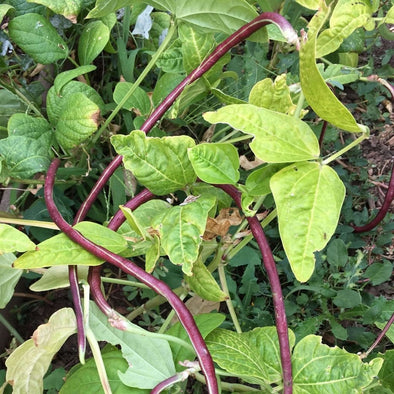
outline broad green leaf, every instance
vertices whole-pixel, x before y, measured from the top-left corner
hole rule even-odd
[[[254,135],[254,139],[250,146],[255,155],[263,161],[276,163],[301,161],[315,159],[319,156],[320,151],[318,141],[312,130],[305,122],[290,116],[249,104],[241,104],[237,105],[229,105],[222,108],[215,112],[208,112],[203,115],[205,120],[211,123],[225,123],[236,129],[248,134]]]
[[[79,39],[78,46],[78,56],[81,65],[90,64],[102,51],[107,44],[110,34],[110,29],[102,22],[98,20],[94,20],[96,21],[89,22],[84,28]]]
[[[347,352],[343,349],[336,347],[331,348],[321,343],[321,337],[310,335],[305,337],[295,346],[292,357],[294,394],[359,393],[363,392],[363,388],[370,384],[378,373],[384,360],[380,358],[375,358],[369,363],[363,363],[358,355]]]
[[[7,224],[0,223],[0,254],[10,252],[24,252],[30,250],[34,250],[36,245],[32,242],[26,234]]]
[[[4,309],[13,296],[15,287],[19,280],[23,272],[24,271],[12,268],[12,264],[16,258],[15,254],[9,253],[5,253],[0,255],[0,309]]]
[[[211,88],[210,90],[212,94],[216,96],[220,101],[222,103],[227,105],[234,104],[246,104],[246,101],[238,99],[238,98],[231,96],[218,89],[214,88]]]
[[[388,262],[387,260],[382,263],[377,262],[370,265],[366,270],[363,276],[371,280],[373,286],[383,283],[389,280],[392,274],[393,270],[393,265],[389,260]]]
[[[150,0],[144,2],[151,5],[155,8],[160,10],[164,10],[174,14],[176,11],[176,0]]]
[[[338,49],[344,39],[348,37],[354,31],[358,28],[367,25],[367,28],[372,16],[372,9],[370,0],[359,0],[356,2],[350,2],[347,0],[339,0],[336,5],[330,18],[330,27],[322,32],[319,36],[316,43],[316,57],[320,58]]]
[[[205,230],[208,213],[214,205],[215,201],[214,197],[205,197],[201,196],[194,201],[186,204],[173,207],[165,213],[157,227],[159,231],[161,240],[161,245],[173,264],[178,265],[182,265],[182,271],[187,275],[192,275],[192,266],[197,260],[202,239]]]
[[[386,350],[385,354],[379,354],[384,358],[384,362],[378,376],[380,381],[384,387],[391,390],[386,394],[391,394],[394,390],[394,349]],[[375,394],[380,394],[377,390]],[[393,339],[392,342],[394,343]]]
[[[343,289],[338,291],[336,295],[332,300],[333,303],[337,306],[341,308],[352,308],[357,306],[361,304],[362,301],[360,293],[358,291],[350,289]]]
[[[390,24],[394,24],[394,4],[389,10],[386,15],[384,19],[383,23]]]
[[[315,62],[316,54],[316,38],[327,17],[329,10],[323,2],[319,10],[314,16],[309,24],[308,39],[301,44],[301,48],[299,53],[300,61],[300,78],[302,90],[308,103],[319,117],[336,126],[347,131],[354,132],[361,132],[365,130],[357,124],[354,118],[347,108],[339,101],[327,85],[319,72]]]
[[[385,334],[390,341],[394,344],[394,325],[391,325],[387,332]],[[375,324],[378,328],[382,330],[385,327],[388,322],[383,323],[379,322],[375,322]]]
[[[175,367],[173,361],[170,347],[167,341],[143,336],[144,330],[141,329],[142,335],[123,331],[113,327],[108,323],[107,319],[93,302],[90,302],[90,308],[89,325],[98,341],[105,341],[114,345],[120,345],[123,356],[127,361],[130,367],[124,372],[118,372],[119,377],[123,383],[129,386],[144,389],[150,389],[162,381],[175,374]]]
[[[205,182],[213,184],[235,184],[239,179],[240,175],[238,170],[239,166],[239,162],[238,151],[233,145],[224,143],[205,143],[194,146],[188,150],[188,156],[197,176]]]
[[[181,74],[185,72],[183,63],[182,46],[181,42],[177,38],[172,44],[169,48],[164,51],[158,60],[156,64],[164,73],[168,73]]]
[[[153,235],[150,246],[149,247],[146,252],[145,265],[145,270],[150,273],[154,270],[156,264],[160,256],[160,240],[158,236],[154,235]]]
[[[63,148],[67,150],[72,148],[83,142],[95,132],[98,126],[100,111],[99,107],[82,93],[76,93],[66,96],[59,119],[56,126],[56,131],[55,135],[58,142]]]
[[[8,13],[12,14],[15,13],[15,8],[8,4],[0,4],[0,20],[3,20],[4,16]]]
[[[97,0],[95,4],[95,6],[89,13],[86,18],[101,18],[106,16],[123,7],[132,5],[136,1],[132,0]]]
[[[99,107],[101,111],[104,109],[104,103],[100,95],[90,86],[84,83],[77,81],[71,81],[62,86],[60,93],[56,93],[56,79],[55,81],[55,85],[50,88],[47,95],[47,111],[48,117],[51,123],[55,126],[63,112],[63,108],[68,101],[68,97],[76,93],[80,93],[84,95]],[[92,67],[90,66],[82,66],[85,67]]]
[[[333,239],[329,244],[327,250],[327,260],[332,266],[337,267],[344,267],[348,260],[348,253],[346,245],[342,239],[338,238],[339,239]]]
[[[316,10],[319,8],[320,0],[296,0],[296,2],[305,7],[309,9]]]
[[[150,113],[151,107],[151,103],[147,94],[142,88],[138,87],[134,92],[123,105],[123,108],[130,111],[134,109],[138,110],[141,115],[146,115]],[[114,101],[118,104],[133,86],[134,84],[127,82],[120,82],[116,84],[115,89],[113,95]]]
[[[360,78],[361,74],[357,69],[346,67],[342,65],[338,64],[332,64],[328,66],[323,70],[318,67],[326,83],[329,83],[335,86],[347,84],[356,81]]]
[[[65,71],[57,75],[54,81],[54,86],[56,94],[60,96],[62,93],[61,91],[64,86],[69,82],[75,78],[79,76],[90,72],[96,70],[96,66],[92,65],[84,65],[86,66],[81,66],[71,70],[67,71]]]
[[[61,233],[38,244],[35,251],[26,252],[14,262],[14,268],[34,268],[49,267],[57,265],[100,265],[102,261],[87,251],[78,244],[72,241],[63,233]],[[109,250],[114,253],[120,253],[127,248],[127,243],[121,235],[105,227],[95,223],[89,222],[81,222],[73,227],[91,241]]]
[[[276,327],[262,327],[246,332],[240,334],[232,331],[221,329],[217,329],[210,333],[206,339],[206,343],[214,361],[223,369],[230,373],[240,377],[244,380],[251,383],[261,382],[272,383],[280,383],[282,378],[281,375],[281,366],[279,344]],[[289,330],[289,335],[290,347],[294,347],[295,339],[293,332]]]
[[[20,112],[24,112],[27,108],[25,103],[23,103],[19,97],[8,90],[0,88],[0,126],[6,127],[9,119],[13,114]]]
[[[62,15],[73,23],[77,23],[77,17],[82,9],[84,4],[84,0],[74,0],[70,1],[54,0],[27,0],[28,2],[32,2],[43,5],[48,8],[56,14]]]
[[[32,338],[26,341],[15,350],[8,358],[6,362],[7,371],[6,376],[7,382],[11,384],[13,388],[13,393],[17,394],[30,393],[43,393],[43,378],[54,356],[69,337],[76,332],[76,321],[74,313],[71,308],[64,308],[55,312],[49,319],[48,323],[40,325],[35,331]]]
[[[67,45],[47,19],[41,15],[33,13],[22,15],[12,19],[9,23],[9,34],[12,39],[20,48],[34,59],[37,63],[46,64],[53,63],[60,59],[65,59],[68,55],[68,49]]]
[[[288,166],[271,177],[270,185],[275,201],[278,213],[279,230],[284,249],[297,280],[304,282],[308,280],[314,271],[315,261],[314,252],[323,249],[335,231],[338,221],[341,208],[345,195],[345,187],[334,170],[327,166],[316,163],[306,162]]]
[[[70,286],[69,279],[69,271],[67,265],[57,265],[49,268],[45,270],[41,278],[39,279],[31,285],[30,285],[29,289],[36,292],[40,292],[69,287]],[[89,266],[80,266],[77,268],[78,272],[78,277],[80,281],[83,280],[87,281]]]
[[[130,135],[126,136],[122,135],[116,135],[111,138],[111,142],[117,153],[123,156],[123,161],[126,169],[131,170],[139,182],[153,193],[157,195],[164,195],[182,189],[187,185],[195,182],[196,176],[187,155],[187,149],[195,145],[194,140],[187,136],[166,137],[160,138],[150,137],[146,137],[144,132],[140,131],[133,131]]]
[[[46,13],[46,9],[44,6],[37,4],[33,3],[29,3],[25,0],[7,0],[6,3],[12,5],[15,9],[15,15],[18,16],[23,15],[29,13],[37,13],[43,15],[47,14]]]
[[[160,77],[155,86],[152,96],[152,101],[154,106],[158,106],[176,86],[184,79],[183,75],[171,73],[165,73]]]
[[[227,298],[226,294],[221,290],[218,284],[203,262],[198,258],[197,261],[193,264],[192,275],[186,277],[186,281],[192,290],[197,294],[203,299],[210,301],[214,301],[219,302],[226,300]]]

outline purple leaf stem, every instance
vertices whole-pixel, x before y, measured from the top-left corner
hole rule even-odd
[[[206,345],[196,325],[192,315],[185,305],[167,285],[142,269],[130,261],[90,241],[84,237],[76,230],[66,222],[56,207],[53,197],[53,187],[57,169],[61,161],[56,158],[52,162],[48,170],[45,181],[44,192],[45,199],[48,211],[52,219],[57,225],[69,238],[80,245],[95,256],[116,266],[139,280],[149,286],[152,290],[166,298],[177,314],[180,321],[187,332],[200,362],[201,368],[206,378],[208,391],[212,394],[218,394],[218,389],[213,362]]]
[[[391,326],[394,322],[394,312],[391,317],[388,321],[385,326],[381,331],[377,338],[371,346],[367,351],[364,356],[365,357],[367,357],[374,349],[379,343],[390,328]]]
[[[260,223],[256,216],[246,218],[252,232],[258,244],[262,254],[263,262],[265,268],[269,279],[273,297],[273,301],[275,312],[276,326],[279,340],[282,371],[284,386],[284,394],[292,394],[292,375],[291,354],[288,333],[288,329],[281,286],[274,259],[271,250]],[[233,185],[214,185],[224,191],[231,196],[241,210],[241,194]]]
[[[362,226],[353,226],[355,232],[359,233],[360,232],[366,232],[371,230],[379,224],[383,220],[387,213],[394,198],[394,161],[391,172],[391,176],[387,192],[383,203],[378,213],[375,218],[368,223]]]

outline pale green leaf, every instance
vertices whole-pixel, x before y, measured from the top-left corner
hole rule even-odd
[[[294,394],[320,394],[343,393],[361,393],[366,386],[371,383],[378,373],[383,363],[383,358],[375,358],[369,363],[363,363],[358,355],[347,352],[343,349],[336,347],[331,348],[321,343],[321,337],[310,335],[301,340],[295,347],[292,358],[293,374]]]
[[[269,384],[274,383],[280,383],[282,378],[281,373],[281,366],[279,344],[276,327],[262,327],[246,332],[240,334],[232,331],[221,329],[216,329],[207,336],[206,343],[214,361],[223,369],[230,373],[240,377],[244,380],[251,383],[264,382]],[[290,347],[294,347],[295,339],[293,332],[289,330],[289,335]]]
[[[385,334],[390,341],[394,344],[394,325],[392,324]],[[375,324],[378,328],[382,330],[386,325],[388,322],[383,323],[379,322],[375,322]]]
[[[133,131],[130,135],[126,136],[122,135],[116,135],[111,138],[111,142],[117,153],[123,156],[123,161],[126,169],[131,170],[139,182],[153,193],[157,195],[164,195],[182,189],[187,185],[195,182],[196,176],[187,155],[187,149],[192,147],[195,144],[193,139],[187,136],[166,137],[160,138],[150,137],[146,137],[144,132],[140,131]]]
[[[100,111],[99,107],[82,93],[75,93],[66,97],[62,107],[62,110],[56,126],[56,131],[55,135],[58,142],[63,148],[67,150],[72,148],[83,142],[95,132],[98,126]]]
[[[147,94],[142,88],[138,87],[134,92],[127,100],[123,105],[122,108],[129,110],[137,109],[141,116],[149,114],[151,107],[151,103]],[[114,101],[118,104],[124,97],[133,86],[134,84],[127,82],[120,82],[116,84],[115,89],[113,95]]]
[[[370,0],[359,0],[356,2],[349,2],[349,0],[339,0],[336,5],[330,18],[330,27],[322,32],[319,36],[316,43],[316,57],[320,58],[334,51],[339,48],[344,39],[348,37],[355,30],[360,27],[367,25],[372,16],[372,9]]]
[[[201,259],[197,259],[197,261],[193,264],[192,275],[185,278],[192,291],[193,291],[203,299],[210,301],[214,301],[219,302],[226,300],[228,298],[224,292],[221,289],[218,284]]]
[[[12,264],[16,258],[15,254],[9,253],[4,254],[0,255],[0,309],[4,309],[13,296],[15,287],[19,280],[23,272],[24,271],[12,268]]]
[[[389,24],[394,24],[394,4],[389,10],[386,15],[384,21],[384,23]]]
[[[270,185],[275,201],[278,213],[278,220],[281,239],[292,269],[297,279],[302,282],[307,281],[313,273],[315,264],[314,252],[323,249],[335,231],[345,194],[345,187],[334,170],[327,166],[323,166],[318,163],[306,162],[288,166],[271,177]]]
[[[99,265],[103,262],[78,244],[72,241],[63,232],[38,244],[36,250],[27,252],[18,258],[14,263],[14,267],[19,268],[37,268],[48,267],[58,265]],[[105,227],[95,223],[89,222],[81,222],[73,227],[91,241],[109,250],[114,253],[120,253],[127,248],[127,243],[121,235]]]
[[[183,58],[181,46],[182,46],[180,39],[176,39],[169,48],[164,51],[158,60],[156,64],[164,73],[170,73],[181,74],[185,72],[183,64]]]
[[[158,106],[184,78],[184,76],[179,74],[169,73],[164,73],[159,79],[156,84],[152,96],[152,101],[154,106]]]
[[[43,378],[54,356],[69,337],[76,332],[76,321],[74,313],[71,308],[64,308],[55,312],[49,319],[48,323],[39,326],[33,334],[33,339],[29,339],[17,348],[8,358],[6,362],[7,371],[6,376],[6,380],[12,385],[14,394],[39,393],[43,393]]]
[[[237,105],[229,105],[222,108],[215,112],[208,112],[204,114],[204,119],[211,123],[225,123],[236,129],[248,134],[256,136],[250,146],[252,150],[258,158],[267,162],[291,162],[308,160],[317,158],[320,151],[318,141],[311,128],[304,122],[299,119],[280,113],[248,104],[241,104]]]
[[[0,20],[3,20],[4,16],[8,13],[12,14],[15,13],[15,8],[8,4],[0,4]]]
[[[239,166],[239,162],[238,151],[233,145],[224,143],[204,143],[193,147],[188,150],[188,156],[195,171],[198,177],[205,182],[215,184],[235,184],[239,179],[240,175],[238,170]]]
[[[145,265],[145,270],[150,273],[154,270],[156,264],[160,256],[160,240],[158,236],[154,235],[153,235],[150,246],[149,247],[146,252]]]
[[[123,7],[132,5],[136,1],[132,0],[97,0],[95,4],[95,6],[89,13],[86,18],[101,18],[110,14],[119,9],[123,8]]]
[[[215,198],[202,196],[190,203],[183,205],[173,207],[164,214],[157,226],[159,231],[161,240],[161,244],[164,250],[173,264],[182,265],[183,272],[188,275],[192,275],[192,267],[198,256],[203,234],[205,230],[208,213],[215,203]]]
[[[164,10],[174,14],[176,11],[176,6],[177,0],[149,0],[144,2],[151,5],[155,8],[160,10]]]
[[[9,23],[9,34],[13,41],[38,63],[45,64],[53,63],[60,59],[65,59],[68,55],[68,49],[67,45],[47,19],[41,15],[33,13],[22,15],[12,19]]]
[[[25,103],[23,103],[19,97],[8,90],[4,89],[0,87],[0,126],[6,127],[9,119],[13,114],[26,111],[27,107]]]
[[[81,65],[89,64],[100,54],[107,44],[110,34],[110,29],[102,22],[98,20],[88,23],[84,28],[79,38],[78,47],[78,56]]]
[[[65,71],[61,73],[57,74],[57,75],[54,81],[54,86],[56,94],[60,96],[62,93],[61,91],[64,86],[69,82],[75,78],[79,76],[90,72],[96,70],[96,66],[92,65],[84,65],[86,66],[81,66],[71,70]]]
[[[73,23],[77,23],[77,17],[82,9],[84,4],[84,0],[74,0],[70,1],[56,0],[26,0],[30,2],[43,5],[48,8],[56,14],[62,15]]]
[[[236,97],[231,96],[216,88],[211,88],[210,90],[212,94],[216,96],[220,101],[222,103],[227,105],[234,104],[246,104],[246,101],[242,100],[241,100]]]
[[[107,319],[92,301],[90,305],[89,325],[95,336],[98,341],[105,341],[114,345],[120,345],[123,356],[128,362],[129,366],[126,372],[119,372],[118,374],[122,382],[128,386],[142,388],[152,388],[157,384],[175,374],[175,370],[170,347],[167,341],[143,336],[144,330],[140,329],[142,333],[141,335],[120,330],[111,326],[108,322]]]
[[[296,2],[305,7],[309,9],[316,10],[319,8],[320,0],[296,0]]]
[[[354,118],[347,108],[339,101],[330,89],[319,72],[315,62],[316,54],[316,38],[319,31],[328,16],[329,10],[323,2],[321,7],[309,23],[308,39],[302,43],[299,54],[300,58],[300,78],[302,90],[308,103],[319,117],[336,126],[347,131],[354,132],[359,132],[364,131],[356,122]]]
[[[7,224],[0,223],[0,254],[10,252],[23,252],[35,249],[35,245],[29,238],[26,234]]]

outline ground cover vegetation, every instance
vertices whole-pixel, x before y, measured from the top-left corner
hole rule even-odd
[[[77,0],[69,3],[56,0],[8,0],[0,4],[0,177],[1,187],[0,218],[0,322],[5,330],[0,375],[1,393],[182,393],[260,393],[394,393],[394,348],[392,272],[393,259],[391,203],[394,197],[392,103],[394,5],[392,1],[354,0],[258,0],[177,1],[173,0]]]

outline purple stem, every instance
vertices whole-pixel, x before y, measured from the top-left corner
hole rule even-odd
[[[371,230],[379,224],[383,220],[387,213],[394,198],[394,161],[391,172],[391,176],[388,189],[383,203],[378,213],[375,218],[368,223],[363,226],[353,226],[355,232],[359,233],[360,232],[366,232]]]
[[[273,255],[260,223],[255,215],[254,217],[246,217],[253,235],[257,242],[262,253],[263,263],[268,275],[273,297],[273,301],[275,312],[276,325],[280,348],[280,353],[284,386],[284,394],[292,394],[292,370],[290,344],[289,344],[287,320],[284,306],[282,290]],[[224,191],[231,196],[241,210],[241,194],[233,185],[214,185]]]
[[[321,150],[322,147],[324,138],[328,123],[327,121],[324,121],[322,127],[321,132],[319,138],[319,146]]]
[[[394,321],[394,312],[391,317],[384,327],[380,333],[377,338],[365,354],[365,356],[368,356],[379,343],[387,332],[393,323]]]
[[[218,389],[213,362],[206,345],[196,325],[192,315],[185,305],[167,285],[130,261],[90,241],[84,237],[76,230],[66,222],[58,210],[53,199],[53,187],[57,169],[60,163],[60,159],[54,159],[49,168],[45,179],[44,194],[49,214],[58,227],[62,231],[72,240],[97,257],[112,264],[138,279],[143,283],[149,286],[152,290],[166,298],[177,314],[180,321],[189,335],[192,344],[194,348],[207,381],[207,385],[209,393],[218,394]]]

